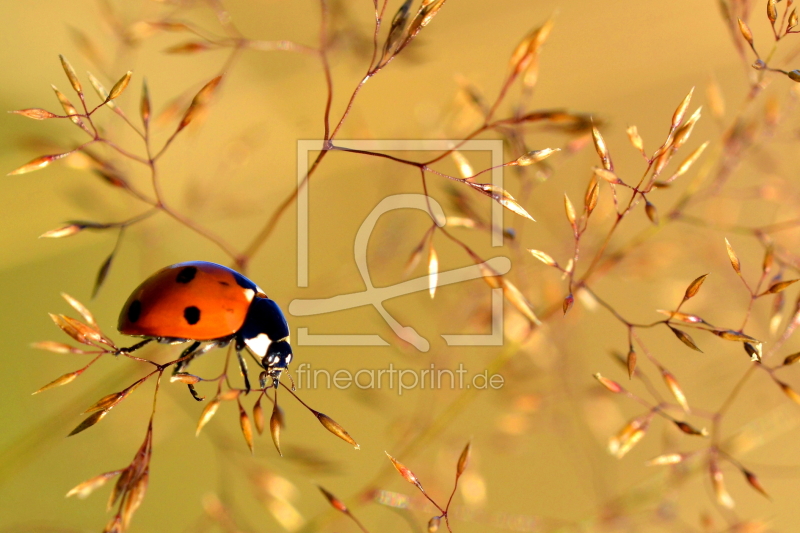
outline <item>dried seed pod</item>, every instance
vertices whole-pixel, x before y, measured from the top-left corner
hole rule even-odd
[[[99,411],[108,411],[119,403],[127,395],[125,391],[117,392],[106,395],[84,411],[83,414],[88,414]]]
[[[116,247],[104,261],[101,265],[96,276],[94,286],[93,285],[92,297],[96,296],[103,284],[109,272],[116,252]]]
[[[163,53],[172,54],[191,54],[209,50],[214,47],[211,43],[204,41],[188,41],[166,48]]]
[[[695,125],[701,117],[702,107],[698,107],[690,116],[675,132],[671,151],[676,151],[682,147],[689,139]]]
[[[761,351],[761,342],[755,345],[748,342],[744,342],[743,346],[746,352],[752,361],[761,361],[762,354]]]
[[[80,302],[66,293],[62,292],[61,295],[84,319],[87,323],[99,331],[97,323],[92,313]]]
[[[649,426],[650,420],[652,415],[649,414],[644,416],[635,418],[625,425],[618,434],[610,439],[608,446],[610,453],[619,459],[625,456],[644,436]]]
[[[264,416],[263,409],[261,405],[261,401],[264,396],[260,396],[256,402],[253,408],[253,417],[255,426],[257,431],[259,435],[263,434],[264,427]]]
[[[72,122],[84,129],[87,129],[78,113],[77,109],[73,106],[69,100],[58,88],[53,85],[51,85],[65,113]]]
[[[695,296],[709,274],[704,274],[693,280],[687,288],[684,295],[683,300],[685,301]]]
[[[273,409],[270,420],[270,431],[273,442],[280,456],[282,456],[282,452],[280,446],[280,433],[282,417],[278,408],[277,401],[277,396],[276,400],[273,405]]]
[[[613,171],[602,168],[596,167],[593,169],[595,174],[599,176],[610,184],[615,185],[619,184],[624,185],[624,183]]]
[[[735,504],[732,498],[725,487],[723,475],[716,461],[712,459],[709,464],[709,471],[714,492],[718,503],[725,508],[732,509]]]
[[[756,339],[740,332],[732,330],[714,330],[713,333],[719,337],[726,340],[742,342],[752,342],[756,343],[760,342]]]
[[[528,249],[532,256],[545,264],[549,266],[556,267],[557,263],[550,255],[544,252],[538,250],[532,249]]]
[[[760,295],[770,294],[774,294],[780,292],[784,290],[793,284],[800,280],[796,279],[793,280],[781,281],[773,283],[765,292]]]
[[[127,528],[133,515],[140,505],[144,498],[148,486],[149,478],[149,473],[146,469],[143,474],[138,478],[129,491],[121,510],[124,530]]]
[[[40,341],[31,344],[31,347],[38,349],[46,350],[55,353],[75,353],[77,354],[84,353],[84,351],[73,347],[67,344],[53,341]]]
[[[107,481],[120,474],[123,470],[117,470],[115,471],[107,472],[89,479],[72,488],[66,495],[66,497],[76,496],[81,499],[88,497],[94,490],[103,486]]]
[[[668,325],[669,328],[678,339],[686,345],[691,348],[697,351],[702,353],[702,351],[688,334],[678,329]]]
[[[741,277],[741,269],[740,262],[736,254],[727,238],[725,240],[726,250],[732,266],[735,272]]]
[[[656,311],[662,314],[669,316],[671,320],[679,320],[683,322],[690,323],[694,324],[699,323],[707,324],[707,322],[699,316],[676,311],[672,311],[657,309]]]
[[[516,200],[513,196],[504,189],[490,184],[484,184],[469,182],[465,182],[474,189],[490,197],[499,203],[504,207],[517,214],[525,217],[532,221],[536,221]]]
[[[181,120],[177,129],[176,133],[185,128],[207,105],[222,80],[222,76],[217,76],[210,81],[195,95],[193,99]]]
[[[654,161],[652,175],[654,176],[652,177],[659,176],[670,160],[674,153],[674,151],[668,146],[661,149]]]
[[[40,235],[39,238],[61,238],[74,235],[86,228],[78,224],[68,224],[48,231]]]
[[[800,361],[800,352],[799,352],[786,356],[786,357],[783,362],[783,365],[786,366],[794,364]]]
[[[515,160],[511,165],[518,166],[528,166],[539,162],[547,158],[554,153],[561,151],[561,148],[545,148],[545,149],[530,151],[524,155]]]
[[[694,90],[694,87],[692,87],[689,92],[678,106],[674,112],[671,123],[671,130],[675,130],[681,123],[692,98]]]
[[[475,174],[472,166],[467,159],[462,153],[457,150],[453,150],[450,154],[455,163],[458,168],[462,178],[467,179],[471,178]]]
[[[566,315],[566,314],[571,308],[572,307],[574,302],[574,298],[572,294],[571,293],[566,297],[565,297],[562,303],[563,314]]]
[[[621,385],[614,381],[610,379],[603,377],[600,373],[595,373],[594,376],[602,385],[610,391],[614,393],[621,393],[625,391]]]
[[[70,383],[73,381],[85,371],[85,368],[72,372],[67,373],[61,376],[44,386],[32,393],[32,395],[38,394],[45,391],[56,387],[65,385]]]
[[[777,0],[767,0],[767,13],[768,19],[774,28],[775,23],[777,19],[777,8],[776,6]]]
[[[346,442],[354,446],[356,450],[360,450],[360,445],[354,440],[342,426],[326,415],[322,413],[314,411],[315,416],[326,429]]]
[[[531,324],[540,326],[541,322],[534,312],[533,306],[530,302],[514,284],[504,278],[500,278],[504,296]]]
[[[594,145],[597,153],[601,160],[602,165],[604,169],[613,171],[614,168],[611,159],[610,154],[603,138],[599,131],[596,127],[592,126],[592,136]]]
[[[415,474],[401,463],[398,461],[387,452],[385,453],[392,463],[395,468],[401,475],[405,480],[412,484],[413,484],[422,490],[421,484]]]
[[[431,298],[434,298],[438,282],[438,257],[432,244],[429,251],[428,271],[429,293]]]
[[[626,132],[633,147],[639,151],[642,155],[646,155],[643,145],[643,141],[641,137],[638,132],[638,128],[635,126],[631,126],[626,129]]]
[[[737,19],[740,32],[744,38],[752,48],[754,46],[754,42],[752,33],[750,29],[746,23],[740,19]]]
[[[383,49],[383,53],[382,62],[384,62],[392,56],[391,51],[399,42],[404,32],[405,27],[408,21],[410,9],[412,2],[411,0],[406,0],[400,7],[393,17],[391,24]]]
[[[200,433],[202,429],[208,422],[216,413],[219,407],[220,403],[219,399],[214,399],[206,405],[200,416],[196,430],[196,437]]]
[[[648,466],[657,466],[670,465],[677,464],[685,460],[686,456],[680,453],[671,453],[658,456],[650,460],[645,464]]]
[[[566,193],[564,195],[564,202],[566,215],[569,222],[573,229],[573,231],[577,231],[576,218],[576,212],[572,203]]]
[[[140,116],[146,129],[149,125],[149,122],[151,114],[151,106],[149,93],[148,86],[145,79],[142,83],[142,90],[140,104]]]
[[[60,315],[59,318],[67,325],[75,331],[86,340],[86,344],[92,344],[96,345],[103,344],[110,347],[115,347],[113,342],[100,332],[98,328],[90,326],[70,317],[64,315]]]
[[[68,436],[72,436],[83,431],[96,424],[109,412],[107,410],[103,410],[95,412],[89,416],[75,428],[70,432]]]
[[[60,60],[63,68],[72,86],[76,93],[80,95],[82,94],[82,89],[81,85],[73,68],[69,62],[65,59],[63,55],[59,55]]]
[[[38,170],[47,166],[53,162],[73,153],[72,151],[63,153],[47,155],[38,157],[19,167],[7,174],[9,176],[22,174]]]
[[[664,369],[661,369],[662,377],[668,389],[669,389],[673,396],[686,413],[690,412],[690,409],[684,393],[682,389],[679,385],[675,377],[671,373]]]
[[[626,361],[626,365],[629,375],[629,379],[632,379],[636,369],[637,359],[637,355],[635,351],[632,346],[631,346],[627,355]]]
[[[113,109],[116,108],[116,104],[109,99],[109,94],[103,85],[91,72],[87,72],[90,83],[98,96],[107,106]]]
[[[771,500],[771,498],[762,485],[756,475],[749,471],[743,469],[742,472],[744,474],[747,481],[753,488],[767,498]]]
[[[767,275],[772,269],[774,262],[774,250],[771,244],[765,249],[765,253],[762,264],[762,272]]]
[[[457,463],[456,470],[456,481],[461,476],[466,469],[470,454],[471,443],[469,441],[465,446],[460,455]]]
[[[83,332],[75,327],[72,322],[66,320],[67,317],[63,315],[57,315],[50,313],[49,315],[56,325],[74,340],[82,344],[92,345],[91,341],[87,339]]]
[[[132,71],[128,71],[125,75],[116,82],[109,93],[108,99],[113,100],[119,97],[128,85],[132,76]]]
[[[709,144],[708,141],[706,141],[692,152],[679,166],[675,172],[667,181],[668,183],[676,179],[686,173],[700,156]]]
[[[786,396],[796,403],[800,404],[800,394],[797,392],[787,384],[776,380],[776,382],[782,390]]]
[[[246,411],[240,403],[238,403],[239,411],[239,415],[240,427],[244,438],[251,452],[251,454],[254,453],[254,446],[253,439],[252,426],[249,418]]]
[[[331,493],[326,490],[322,487],[318,485],[317,488],[321,491],[324,496],[335,509],[348,515],[349,511],[345,504]]]
[[[645,210],[646,214],[652,223],[657,226],[659,225],[659,218],[657,208],[651,202],[647,201],[645,203]]]
[[[55,114],[43,109],[37,108],[29,108],[20,110],[8,111],[11,113],[16,114],[30,118],[36,120],[43,120],[53,118],[58,118],[58,115]]]
[[[674,420],[674,424],[684,433],[689,435],[700,436],[704,437],[708,435],[708,431],[704,428],[698,429],[691,425],[687,423],[682,421]]]
[[[593,212],[596,207],[599,197],[599,184],[595,181],[589,190],[585,200],[585,206],[587,217]]]

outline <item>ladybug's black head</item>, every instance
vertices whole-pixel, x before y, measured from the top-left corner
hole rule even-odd
[[[251,304],[244,324],[237,334],[237,344],[248,349],[261,360],[262,365],[266,372],[273,380],[273,386],[277,388],[281,372],[287,368],[292,359],[292,351],[289,341],[289,332],[288,325],[282,312],[276,303],[267,297],[256,297]]]
[[[278,388],[280,376],[283,370],[287,369],[293,357],[292,350],[289,342],[285,340],[270,343],[266,356],[262,360],[262,365],[268,375],[274,380],[272,384],[274,388]]]

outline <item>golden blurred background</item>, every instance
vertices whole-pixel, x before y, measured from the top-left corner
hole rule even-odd
[[[423,531],[436,510],[391,467],[384,450],[412,469],[436,502],[447,502],[461,449],[470,441],[472,456],[455,495],[450,518],[453,532],[796,531],[797,444],[800,409],[760,370],[744,384],[721,425],[721,445],[765,486],[770,500],[753,490],[732,461],[719,461],[735,508],[720,506],[702,455],[676,467],[644,465],[660,453],[705,451],[711,439],[686,435],[657,415],[642,441],[620,460],[608,453],[608,440],[645,408],[602,388],[591,376],[598,371],[653,402],[641,380],[632,380],[609,352],[628,353],[627,328],[594,301],[578,297],[569,314],[553,313],[525,340],[526,320],[506,302],[504,346],[448,347],[440,335],[488,333],[490,293],[481,279],[439,288],[433,300],[423,291],[384,302],[388,312],[431,342],[430,352],[420,352],[397,338],[372,306],[289,319],[293,334],[380,334],[390,346],[302,346],[295,340],[294,370],[304,361],[316,369],[457,368],[461,362],[472,376],[490,367],[505,378],[500,390],[299,389],[302,400],[341,423],[362,447],[358,452],[328,433],[287,393],[281,399],[287,422],[279,458],[267,433],[257,438],[252,458],[240,433],[236,406],[227,401],[196,439],[193,433],[202,409],[181,384],[161,383],[148,492],[130,531],[359,531],[356,524],[332,508],[316,488],[320,485],[344,501],[368,531]],[[635,183],[646,167],[625,132],[635,124],[650,153],[666,138],[674,109],[694,86],[690,113],[702,104],[703,116],[676,162],[707,140],[706,154],[672,187],[649,195],[663,217],[657,232],[639,205],[610,241],[609,254],[644,235],[644,241],[593,283],[593,290],[631,323],[649,323],[663,318],[655,309],[675,309],[691,279],[710,273],[700,293],[682,309],[728,329],[739,329],[748,311],[749,296],[729,264],[723,238],[731,240],[750,284],[758,280],[764,250],[750,229],[798,217],[796,84],[780,73],[763,77],[763,89],[751,99],[754,55],[728,21],[748,14],[757,49],[769,53],[774,41],[762,1],[597,2],[449,0],[413,43],[362,88],[338,137],[342,139],[460,139],[482,122],[465,87],[493,102],[506,78],[513,49],[533,29],[554,20],[525,110],[562,109],[595,117],[622,178]],[[194,93],[224,69],[223,85],[202,118],[179,135],[158,162],[159,181],[168,205],[242,251],[297,184],[297,140],[322,138],[326,86],[320,62],[312,53],[246,50],[231,60],[229,47],[175,55],[164,50],[197,38],[144,23],[160,20],[188,22],[217,36],[225,33],[222,7],[247,39],[320,45],[320,2],[306,0],[133,2],[44,0],[6,3],[0,33],[4,79],[0,100],[7,111],[38,107],[61,113],[49,83],[73,96],[57,55],[68,57],[94,103],[85,72],[90,70],[109,88],[129,69],[133,80],[117,102],[136,125],[142,81],[146,78],[154,110],[154,145],[167,140]],[[71,158],[34,173],[6,177],[0,237],[2,366],[0,450],[0,531],[100,531],[112,514],[105,511],[108,485],[82,501],[63,494],[83,480],[128,465],[144,436],[152,400],[151,381],[119,405],[98,425],[65,440],[87,406],[144,375],[142,363],[107,356],[69,385],[31,396],[32,390],[87,363],[87,357],[33,350],[32,341],[67,341],[46,313],[75,314],[59,295],[64,291],[89,306],[106,332],[114,332],[118,311],[132,289],[158,268],[183,261],[233,262],[218,246],[162,213],[126,229],[99,295],[91,298],[97,270],[115,247],[117,231],[88,231],[62,239],[36,239],[69,220],[119,222],[146,211],[146,205],[97,178],[84,159]],[[322,298],[365,290],[353,256],[354,234],[375,205],[390,194],[423,192],[417,170],[370,156],[333,152],[320,165],[309,189],[309,287],[297,287],[297,215],[293,204],[249,264],[246,273],[286,310],[294,299]],[[486,230],[452,228],[450,232],[482,257],[511,257],[513,280],[539,313],[558,305],[569,291],[560,276],[524,251],[541,249],[565,265],[573,251],[572,232],[564,214],[565,191],[579,209],[597,157],[587,131],[535,125],[521,129],[527,149],[563,148],[529,173],[505,172],[505,185],[537,222],[505,212],[505,224],[517,233],[503,248],[491,248]],[[704,354],[689,350],[663,327],[639,332],[653,356],[676,377],[696,413],[675,416],[711,430],[710,420],[751,365],[740,344],[692,331]],[[330,1],[329,23],[334,124],[369,64],[375,12],[370,1]],[[431,225],[422,212],[400,211],[383,215],[369,241],[368,260],[374,285],[401,283],[408,259]],[[36,157],[76,146],[86,136],[66,120],[35,121],[3,113],[0,167],[9,172]],[[665,220],[670,208],[692,183],[713,179],[743,130],[751,137],[724,186],[688,210],[697,223]],[[428,190],[450,216],[464,216],[452,194],[457,190],[482,220],[489,219],[491,199],[429,173]],[[773,298],[755,301],[745,331],[771,349],[791,314],[798,289],[789,287],[778,333],[769,330]],[[611,226],[614,205],[605,183],[582,248],[578,271],[585,269]],[[109,139],[142,156],[142,140],[107,108],[95,115]],[[442,271],[474,263],[460,246],[436,232],[433,241]],[[797,278],[796,230],[774,233],[785,279]],[[797,66],[798,39],[790,35],[779,43],[770,65],[789,70]],[[142,190],[150,191],[150,177],[143,166],[116,157],[116,165]],[[218,373],[224,356],[217,350],[191,366],[204,377]],[[640,352],[638,365],[667,399],[658,369]],[[517,82],[494,116],[511,117],[521,96]],[[164,361],[179,354],[178,347],[156,346],[140,355]],[[476,171],[491,165],[486,152],[464,152]],[[791,367],[775,375],[800,391],[798,372]],[[770,364],[800,349],[790,338]],[[457,176],[457,165],[448,157],[434,167]],[[380,42],[400,1],[390,1]],[[418,161],[434,157],[428,152],[394,153]],[[412,277],[426,274],[426,250]],[[178,115],[163,115],[177,99]],[[520,156],[506,145],[506,162]],[[115,333],[120,346],[133,343]]]

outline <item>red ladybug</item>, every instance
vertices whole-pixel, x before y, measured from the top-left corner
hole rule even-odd
[[[272,378],[272,386],[277,389],[281,372],[287,368],[292,359],[288,325],[280,308],[255,283],[232,269],[211,262],[195,261],[168,266],[153,274],[134,290],[123,307],[118,322],[118,330],[125,335],[145,337],[144,341],[122,350],[129,353],[154,340],[163,343],[192,343],[183,353],[175,371],[180,371],[194,358],[216,347],[223,347],[234,341],[246,386],[250,390],[245,364],[240,352],[245,349],[255,356],[265,371],[260,382],[264,388],[267,375]]]

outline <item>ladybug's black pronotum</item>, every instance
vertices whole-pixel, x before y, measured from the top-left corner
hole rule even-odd
[[[168,266],[153,274],[134,290],[123,307],[118,322],[118,330],[125,335],[145,337],[144,341],[123,351],[130,352],[154,340],[164,343],[192,343],[183,353],[175,372],[184,369],[190,360],[216,347],[224,347],[233,340],[246,383],[246,389],[250,388],[244,360],[240,352],[245,349],[255,356],[264,370],[261,377],[262,388],[266,386],[267,377],[271,378],[273,387],[278,388],[281,372],[287,368],[292,359],[288,324],[279,306],[272,300],[252,281],[230,268],[210,262],[194,261]]]

